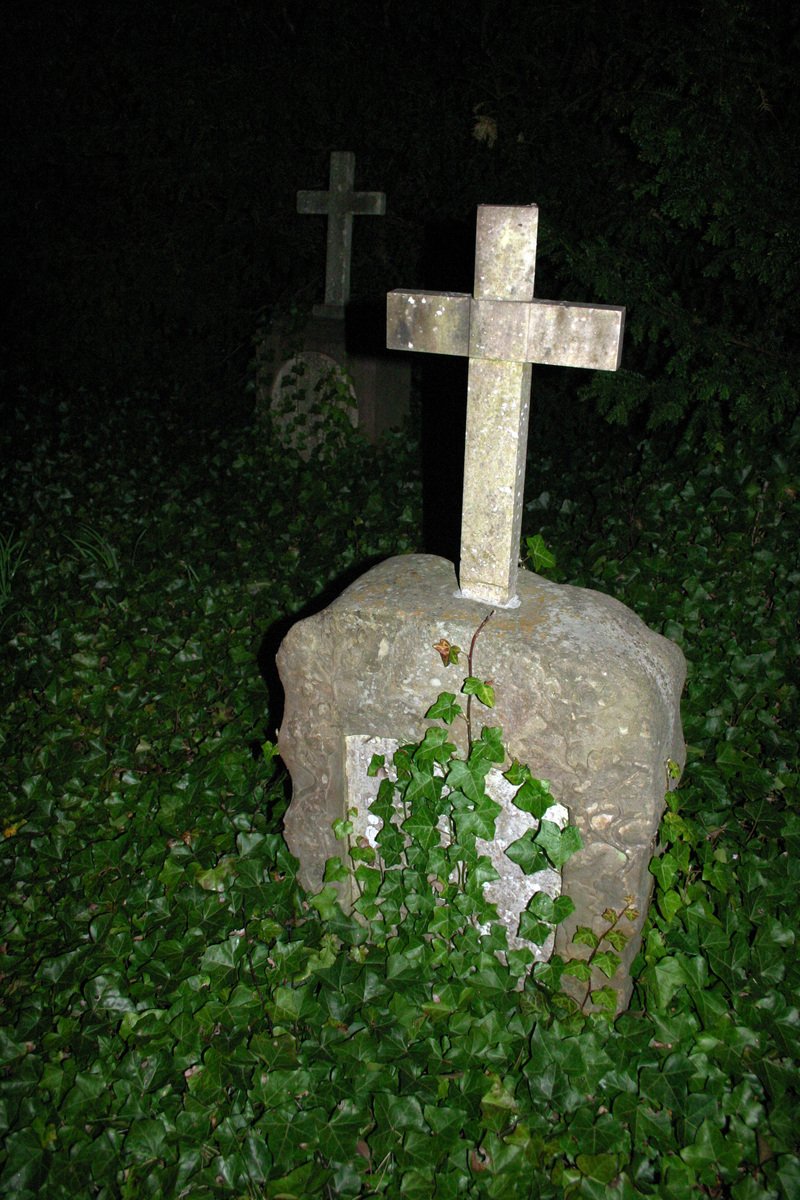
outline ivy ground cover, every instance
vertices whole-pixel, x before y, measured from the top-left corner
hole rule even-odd
[[[351,443],[307,464],[270,451],[247,429],[197,434],[147,399],[66,405],[22,395],[8,425],[0,567],[3,903],[0,933],[0,1191],[14,1197],[539,1197],[712,1197],[757,1200],[799,1196],[797,930],[800,893],[797,722],[797,430],[778,449],[728,442],[662,455],[645,443],[609,471],[607,451],[570,472],[531,456],[525,527],[556,552],[556,576],[612,592],[684,648],[690,667],[683,712],[690,758],[680,787],[671,798],[653,868],[655,895],[630,1011],[618,1018],[580,1012],[557,989],[558,962],[516,991],[506,969],[478,939],[461,954],[433,957],[422,943],[401,955],[364,943],[363,928],[301,892],[279,830],[288,786],[277,759],[264,679],[273,649],[266,634],[346,574],[379,557],[418,548],[421,523],[414,446],[399,438],[378,454]]]

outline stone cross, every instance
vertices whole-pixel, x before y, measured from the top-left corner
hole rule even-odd
[[[304,214],[328,215],[326,268],[325,303],[314,307],[314,315],[341,319],[350,294],[350,277],[352,238],[352,220],[354,215],[383,215],[385,211],[385,194],[376,192],[357,192],[353,191],[355,172],[355,155],[351,152],[331,152],[329,191],[297,191],[297,212]]]
[[[478,206],[474,295],[396,290],[389,293],[387,307],[387,347],[469,357],[469,373],[459,583],[463,596],[499,607],[518,607],[517,584],[532,363],[612,370],[619,368],[625,308],[533,299],[538,219],[537,205],[514,207]]]

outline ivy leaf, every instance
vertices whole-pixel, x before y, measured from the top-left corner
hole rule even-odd
[[[528,831],[520,838],[506,847],[505,852],[506,856],[519,867],[527,876],[549,868],[550,863],[543,850],[534,843],[534,831]]]
[[[375,777],[385,765],[385,755],[379,754],[373,754],[367,769],[367,773],[368,777]]]
[[[472,837],[490,840],[494,837],[497,817],[501,810],[501,806],[485,794],[479,804],[472,808],[454,812],[453,818],[460,842]],[[453,793],[452,797],[455,803],[458,797],[458,793]]]
[[[534,778],[528,767],[520,764],[515,760],[504,776],[512,786],[519,788],[513,799],[514,805],[522,811],[530,813],[538,819],[542,818],[547,810],[553,803],[553,799],[548,782]]]
[[[737,1143],[735,1139],[725,1137],[716,1124],[705,1118],[698,1130],[696,1139],[692,1145],[686,1146],[680,1151],[681,1159],[698,1172],[709,1166],[721,1166],[728,1172],[735,1172],[744,1156],[744,1147]]]
[[[441,834],[438,827],[438,814],[421,803],[417,803],[411,814],[402,824],[401,828],[408,836],[412,837],[423,850],[429,850],[441,844]]]
[[[678,875],[678,867],[675,856],[668,850],[663,854],[652,859],[650,863],[650,870],[657,880],[663,892],[668,892]]]
[[[489,858],[485,855],[480,855],[472,865],[470,871],[470,881],[478,885],[481,889],[485,883],[496,881],[501,877]]]
[[[221,892],[225,890],[227,882],[235,870],[236,860],[231,857],[225,857],[215,867],[199,871],[194,879],[200,887],[208,891]]]
[[[618,955],[608,951],[600,951],[593,958],[593,965],[609,978],[613,977],[619,967],[621,961]]]
[[[461,648],[457,645],[453,645],[444,637],[432,647],[440,656],[444,666],[453,665],[458,663],[461,652]]]
[[[350,872],[340,857],[335,856],[326,860],[323,879],[324,883],[332,883],[345,881],[349,878]]]
[[[598,947],[600,942],[600,937],[590,928],[586,926],[578,926],[575,931],[572,938],[572,942],[577,945],[584,945],[594,949]]]
[[[125,1141],[125,1147],[126,1153],[135,1159],[141,1159],[145,1161],[157,1160],[165,1155],[166,1125],[162,1118],[148,1118],[134,1121],[131,1125]]]
[[[548,894],[542,891],[537,891],[533,896],[526,907],[525,911],[540,920],[551,923],[555,920],[555,908],[553,898]]]
[[[525,538],[526,554],[531,563],[532,569],[535,573],[541,573],[554,568],[556,564],[556,558],[552,551],[548,549],[541,533]]]
[[[571,959],[565,965],[563,969],[563,973],[584,982],[590,981],[592,973],[592,967],[586,960],[576,959]]]
[[[455,746],[447,741],[447,730],[439,727],[431,727],[426,730],[423,740],[413,755],[413,761],[417,767],[423,770],[432,770],[434,763],[442,764],[447,762],[455,750]]]
[[[376,796],[369,806],[369,811],[386,824],[392,820],[396,812],[394,799],[396,786],[390,779],[382,779]]]
[[[410,778],[403,786],[404,801],[407,807],[412,808],[424,806],[438,806],[443,784],[443,779],[428,772],[422,771],[416,766],[412,765],[410,771]]]
[[[663,1011],[667,1008],[676,992],[687,982],[683,967],[679,958],[670,955],[663,958],[647,970],[645,977],[647,984],[651,990],[656,1010]]]
[[[582,840],[577,827],[568,825],[563,830],[553,822],[542,819],[534,838],[535,843],[543,849],[549,861],[556,869],[560,869],[567,860],[577,851],[582,848]]]
[[[520,916],[517,933],[519,937],[536,945],[543,945],[552,932],[551,926],[541,922],[531,913],[523,911]]]
[[[415,1130],[430,1137],[430,1130],[418,1099],[413,1096],[403,1096],[379,1092],[375,1098],[374,1105],[375,1120],[381,1128],[392,1130],[401,1137],[408,1130]]]
[[[339,906],[337,893],[331,883],[327,883],[318,893],[309,897],[309,904],[319,913],[323,920],[332,921],[339,912]]]
[[[612,987],[604,987],[591,990],[590,997],[593,1005],[598,1009],[612,1017],[616,1015],[617,1008],[619,997],[619,993]]]
[[[425,713],[427,719],[441,719],[449,726],[463,710],[456,700],[455,694],[443,691]]]
[[[502,740],[502,729],[498,727],[482,727],[480,737],[473,744],[469,757],[469,762],[486,760],[490,763],[498,763],[503,761],[505,757],[505,750]]]
[[[488,681],[483,681],[475,677],[469,676],[464,680],[461,690],[463,694],[470,695],[475,695],[477,699],[487,707],[492,708],[495,703],[495,695],[493,685]]]
[[[553,916],[554,923],[558,924],[565,920],[575,912],[575,905],[572,899],[567,895],[559,895],[554,899]]]
[[[341,1099],[329,1117],[322,1135],[324,1141],[326,1157],[336,1162],[345,1163],[351,1160],[355,1154],[357,1143],[366,1125],[363,1112],[360,1106],[351,1099]]]
[[[385,867],[393,867],[402,861],[405,844],[405,839],[401,831],[393,823],[385,823],[376,837],[376,843],[379,848]]]
[[[475,760],[471,758],[466,762],[459,759],[453,759],[447,771],[446,780],[448,787],[453,791],[460,791],[474,804],[479,804],[485,794],[485,777],[491,765],[488,761],[479,759]]]

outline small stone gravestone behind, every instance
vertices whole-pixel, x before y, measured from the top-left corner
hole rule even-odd
[[[555,929],[555,949],[566,958],[590,951],[570,945],[577,925],[605,932],[608,912],[637,911],[613,986],[621,1010],[631,996],[630,965],[638,950],[653,879],[648,871],[669,782],[667,763],[684,759],[679,703],[686,668],[681,652],[613,598],[588,590],[556,585],[517,567],[532,361],[615,370],[619,362],[624,310],[533,300],[537,208],[479,208],[474,295],[391,292],[388,301],[388,341],[392,347],[469,356],[469,375],[460,582],[452,564],[437,556],[415,555],[388,560],[366,573],[324,611],[293,626],[280,648],[277,661],[287,700],[278,742],[294,786],[285,824],[287,841],[301,863],[300,879],[311,889],[320,887],[326,858],[341,853],[330,826],[352,806],[364,813],[369,787],[353,778],[352,739],[420,740],[426,725],[423,714],[442,690],[458,691],[460,680],[443,667],[435,648],[442,638],[464,647],[490,610],[495,613],[480,638],[475,672],[494,681],[496,704],[487,723],[501,726],[507,752],[545,780],[580,831],[584,846],[563,868],[561,885],[576,907],[572,917]],[[495,887],[512,936],[523,905],[509,861],[497,856],[502,875]]]
[[[325,405],[352,400],[351,422],[374,444],[389,429],[399,427],[408,412],[410,392],[410,368],[405,358],[380,346],[354,349],[352,333],[348,328],[350,292],[353,216],[382,216],[385,212],[384,193],[354,191],[355,155],[349,152],[332,152],[328,190],[298,192],[297,209],[300,214],[327,216],[325,302],[314,306],[310,317],[288,333],[276,325],[256,345],[256,389],[258,402],[268,404],[287,447],[305,452],[315,443],[314,429],[324,418]]]

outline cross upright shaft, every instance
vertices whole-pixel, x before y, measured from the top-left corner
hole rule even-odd
[[[538,217],[538,207],[532,205],[515,207],[482,206],[478,208],[474,295],[396,291],[389,293],[387,307],[387,347],[469,356],[469,367],[460,568],[459,578],[462,595],[499,607],[515,607],[524,484],[532,362],[612,370],[619,367],[625,308],[533,300]]]

